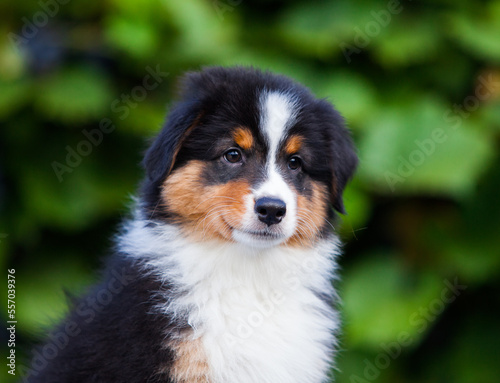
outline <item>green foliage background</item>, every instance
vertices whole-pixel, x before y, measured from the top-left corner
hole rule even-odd
[[[361,160],[358,174],[346,193],[347,215],[340,230],[346,243],[340,287],[344,325],[336,382],[498,382],[500,366],[498,362],[500,285],[500,155],[500,1],[377,1],[153,0],[69,0],[7,1],[0,3],[0,261],[3,271],[15,267],[17,280],[17,364],[30,357],[29,348],[66,309],[62,288],[77,294],[92,280],[140,179],[139,161],[147,139],[159,130],[176,89],[176,80],[181,73],[208,65],[245,64],[284,73],[311,87],[318,96],[329,98],[346,117],[358,147]],[[98,128],[103,119],[109,119],[117,127],[67,172],[56,177],[54,162],[66,165],[68,150],[84,150],[85,133]],[[170,73],[140,101],[126,103],[127,97],[138,95],[149,67]],[[455,296],[449,286],[455,283],[467,287]],[[0,318],[7,321],[4,293]],[[3,361],[6,354],[6,333],[1,348]]]

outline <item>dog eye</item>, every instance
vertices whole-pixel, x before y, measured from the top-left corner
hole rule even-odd
[[[296,170],[300,168],[302,165],[302,161],[298,156],[294,156],[290,158],[288,162],[288,168],[292,170]]]
[[[230,149],[224,153],[223,157],[227,162],[232,163],[236,163],[241,162],[242,158],[242,156],[241,152],[237,149]]]

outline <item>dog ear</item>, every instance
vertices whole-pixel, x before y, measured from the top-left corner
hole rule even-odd
[[[329,121],[333,123],[330,133],[330,144],[332,159],[332,172],[333,174],[331,200],[332,205],[335,210],[342,214],[346,214],[345,208],[343,202],[343,192],[348,182],[352,177],[356,169],[358,162],[358,157],[349,131],[346,127],[343,117],[329,104]]]
[[[201,104],[198,100],[192,101],[185,101],[176,105],[171,112],[164,127],[146,152],[142,163],[149,181],[153,183],[161,182],[169,175],[173,168],[178,154],[184,141],[199,122],[202,115]]]
[[[348,131],[344,127],[342,136],[339,137],[332,143],[334,156],[333,171],[333,181],[332,204],[335,210],[342,214],[346,214],[345,208],[343,202],[343,192],[347,183],[352,177],[356,169],[358,162],[358,158]]]

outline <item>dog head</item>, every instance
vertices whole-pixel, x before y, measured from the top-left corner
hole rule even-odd
[[[143,201],[149,217],[166,221],[180,226],[186,234],[201,240],[215,238],[256,247],[270,247],[282,244],[302,246],[314,243],[327,229],[333,214],[332,208],[344,214],[342,195],[345,186],[355,170],[357,159],[349,134],[339,113],[325,100],[316,99],[307,89],[285,77],[246,68],[225,68],[215,67],[196,73],[187,74],[184,78],[180,102],[174,106],[163,129],[147,152],[143,163],[147,176],[143,185]]]

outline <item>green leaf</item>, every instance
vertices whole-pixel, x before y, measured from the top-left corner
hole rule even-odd
[[[152,54],[158,50],[159,40],[150,22],[113,15],[108,18],[106,22],[106,36],[109,43],[114,46],[126,52],[132,56],[138,58],[144,58]]]
[[[330,100],[347,120],[348,125],[354,124],[356,128],[363,126],[363,123],[370,119],[370,116],[377,106],[376,97],[376,91],[365,78],[360,75],[350,71],[339,71],[334,74],[328,74],[320,86],[317,95],[320,97],[325,97]]]
[[[371,213],[371,205],[368,196],[360,189],[359,184],[356,179],[348,185],[344,192],[343,198],[345,207],[348,215],[342,216],[340,231],[341,238],[346,241],[351,238],[356,238],[356,230],[362,230]]]
[[[109,110],[114,91],[107,77],[101,72],[90,67],[79,67],[68,68],[40,81],[35,103],[36,108],[43,114],[51,119],[58,120],[66,124],[87,122],[93,119],[98,119],[104,117]]]
[[[356,34],[356,27],[363,28],[372,18],[370,13],[373,9],[373,1],[361,1],[354,4],[348,1],[337,1],[335,2],[320,2],[313,5],[306,3],[297,3],[283,13],[279,22],[279,33],[287,46],[298,54],[324,58],[342,54],[340,43],[352,44]]]
[[[178,34],[175,45],[169,48],[185,58],[194,58],[207,60],[220,58],[222,56],[226,56],[228,51],[232,48],[238,35],[237,27],[232,18],[229,14],[221,14],[215,4],[215,3],[202,0],[185,0],[181,2],[174,0],[165,0],[162,2],[163,10],[170,21],[177,30]],[[233,9],[231,13],[236,12],[237,6],[229,6]]]
[[[487,127],[492,130],[493,133],[497,133],[500,132],[500,93],[497,99],[492,102],[488,103],[482,108],[478,112],[478,119],[484,122]]]
[[[35,263],[16,270],[17,290],[16,314],[23,319],[19,321],[19,328],[26,333],[40,333],[42,329],[44,333],[66,314],[68,309],[65,291],[76,292],[80,291],[91,279],[81,261],[82,258],[78,258],[71,254],[63,254],[59,253],[57,262],[53,262],[49,268],[39,262],[46,258],[47,254],[38,254],[33,259]],[[41,260],[36,263],[36,259]]]
[[[434,261],[443,272],[455,274],[468,283],[479,284],[489,281],[496,281],[500,273],[500,227],[500,204],[495,203],[500,189],[500,162],[498,158],[483,177],[477,186],[474,194],[464,201],[461,211],[462,219],[458,220],[455,211],[448,214],[441,214],[434,218],[435,224],[427,224],[424,237],[420,241],[426,243],[438,257],[433,257]]]
[[[5,81],[7,82],[18,79],[25,75],[27,68],[26,52],[19,49],[19,48],[15,43],[10,41],[11,39],[16,40],[17,37],[21,38],[22,37],[8,29],[10,27],[3,25],[5,26],[0,26],[0,32],[3,36],[7,36],[7,39],[0,40],[0,82]],[[9,34],[14,33],[13,36]]]
[[[124,180],[124,176],[119,169],[115,169],[113,173],[104,171],[101,165],[96,160],[97,152],[87,156],[81,156],[77,153],[79,144],[75,145],[68,145],[76,154],[71,157],[71,161],[80,162],[75,166],[69,166],[69,171],[60,173],[61,181],[60,183],[53,168],[54,164],[51,160],[43,161],[45,168],[26,168],[21,179],[21,186],[23,203],[30,215],[31,220],[40,224],[66,231],[79,230],[87,227],[98,219],[110,215],[123,207],[127,194],[133,191],[135,180],[130,177]],[[52,159],[58,162],[63,166],[68,166],[66,159],[69,153],[67,147],[61,147],[60,152]],[[99,150],[94,147],[93,151]]]
[[[439,300],[442,289],[446,287],[437,275],[412,273],[402,265],[394,255],[386,254],[369,257],[364,259],[353,268],[346,271],[343,277],[344,283],[341,294],[343,298],[346,327],[346,336],[350,346],[370,348],[375,350],[380,349],[382,343],[397,341],[404,334],[408,334],[414,347],[418,343],[433,321],[425,318],[419,309],[428,308],[435,299]]]
[[[0,80],[0,118],[5,118],[19,110],[24,105],[32,98],[30,93],[32,88],[30,82],[25,80],[6,81]]]
[[[152,16],[158,14],[158,11],[161,6],[161,1],[157,0],[143,0],[140,2],[133,0],[110,0],[109,2],[114,7],[113,12],[109,12],[108,14],[114,14],[119,13],[128,15],[138,19],[146,20]]]
[[[147,137],[157,133],[161,128],[165,120],[166,112],[164,105],[159,106],[144,102],[140,102],[136,108],[130,110],[128,117],[120,121],[119,118],[115,119],[117,122],[117,129],[121,131],[123,130],[129,133],[136,134],[143,137]]]
[[[338,35],[332,30],[337,24],[333,23],[332,15],[335,15],[333,3],[321,3],[314,7],[302,3],[298,3],[288,11],[283,14],[280,21],[280,34],[287,45],[298,52],[303,55],[326,57],[331,56],[332,52],[339,43]]]
[[[410,18],[403,14],[398,15],[394,15],[385,32],[387,38],[381,39],[377,39],[371,48],[373,54],[379,62],[386,66],[402,66],[434,60],[435,55],[440,49],[442,39],[434,19],[428,18],[427,22]]]
[[[361,164],[358,176],[381,191],[404,194],[411,193],[422,193],[448,195],[458,197],[472,191],[477,180],[493,157],[495,150],[492,140],[473,120],[464,118],[457,114],[452,107],[446,108],[440,100],[430,97],[422,97],[409,103],[404,101],[396,105],[386,107],[377,114],[373,115],[360,141]]]
[[[472,53],[483,59],[489,60],[500,61],[500,3],[492,1],[484,7],[477,8],[475,12],[457,12],[449,15],[448,20],[448,30],[450,35],[464,47]]]
[[[428,357],[428,363],[423,364],[420,374],[423,378],[417,381],[428,381],[427,377],[432,377],[434,382],[450,382],[459,383],[482,382],[496,382],[500,373],[500,363],[498,363],[498,340],[500,336],[500,330],[497,317],[494,313],[493,307],[498,307],[498,290],[494,288],[491,295],[480,294],[478,299],[472,299],[467,306],[465,315],[458,317],[453,317],[450,322],[452,334],[449,335],[448,340],[439,347],[435,348]]]

